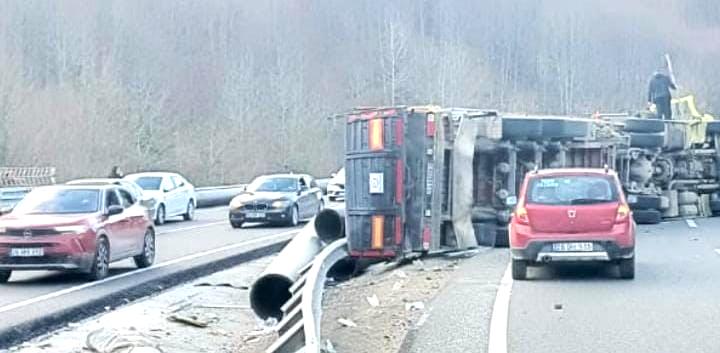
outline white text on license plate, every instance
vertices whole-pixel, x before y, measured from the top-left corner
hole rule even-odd
[[[44,249],[42,248],[12,248],[11,251],[10,256],[15,257],[31,257],[44,256]]]
[[[589,242],[571,242],[567,243],[553,243],[553,251],[566,252],[588,252],[593,251],[593,243]]]
[[[247,214],[247,218],[265,218],[265,213],[260,212],[256,212],[254,213],[249,213]]]

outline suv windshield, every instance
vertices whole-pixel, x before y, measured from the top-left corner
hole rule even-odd
[[[99,208],[100,190],[72,189],[37,189],[28,194],[17,206],[12,213],[25,214],[65,214],[88,213],[97,212]]]
[[[161,185],[162,179],[161,177],[140,177],[134,180],[136,184],[140,186],[143,190],[159,190]]]
[[[253,192],[292,192],[298,190],[298,184],[296,178],[284,177],[275,177],[269,178],[266,177],[257,179],[251,183],[248,187],[248,191]]]
[[[530,179],[527,202],[531,204],[556,205],[576,205],[615,202],[618,200],[618,194],[613,181],[610,177],[596,176],[549,176]]]

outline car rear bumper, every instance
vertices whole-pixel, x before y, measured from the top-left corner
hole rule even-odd
[[[247,222],[254,223],[260,223],[271,222],[269,223],[285,222],[290,220],[291,216],[292,207],[287,207],[289,208],[279,210],[275,209],[263,211],[255,211],[237,210],[229,212],[229,220],[232,222],[239,222],[243,223]],[[264,217],[252,217],[250,216],[257,213],[262,213]]]
[[[0,269],[17,271],[28,270],[50,270],[73,271],[84,271],[89,269],[92,265],[94,254],[84,254],[62,255],[57,254],[37,257],[20,257],[0,256]]]
[[[593,243],[593,247],[592,251],[580,251],[562,252],[553,250],[553,244],[559,241],[531,241],[526,248],[511,248],[512,258],[516,260],[523,260],[536,263],[563,262],[605,262],[634,257],[634,247],[621,247],[616,243],[612,241],[599,241],[584,239],[578,239],[577,242],[589,242]],[[564,239],[560,242],[571,242],[573,241]]]

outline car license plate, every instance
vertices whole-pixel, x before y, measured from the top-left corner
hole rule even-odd
[[[44,249],[42,248],[12,248],[11,250],[11,254],[9,254],[13,257],[35,257],[44,256]]]
[[[265,218],[265,213],[260,212],[256,212],[254,213],[249,213],[247,214],[247,218],[252,218],[256,219]]]
[[[588,252],[593,251],[593,243],[589,242],[571,242],[567,243],[553,243],[553,251],[564,252]]]

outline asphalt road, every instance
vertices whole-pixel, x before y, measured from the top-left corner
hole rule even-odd
[[[168,220],[168,224],[158,227],[156,263],[160,263],[207,250],[259,238],[270,235],[289,231],[294,228],[282,227],[272,227],[257,225],[248,225],[241,229],[232,229],[227,221],[227,207],[200,209],[196,211],[196,219],[188,222]],[[0,309],[7,305],[82,284],[86,282],[82,275],[48,271],[14,272],[9,283],[0,285]],[[111,267],[111,275],[116,275],[137,269],[131,259],[115,263]]]
[[[509,352],[649,352],[715,352],[720,350],[720,337],[717,333],[720,310],[720,254],[720,218],[697,220],[698,228],[693,229],[683,221],[641,227],[638,236],[635,280],[619,280],[615,269],[596,267],[543,269],[530,269],[528,281],[513,281],[510,299],[507,338]]]

